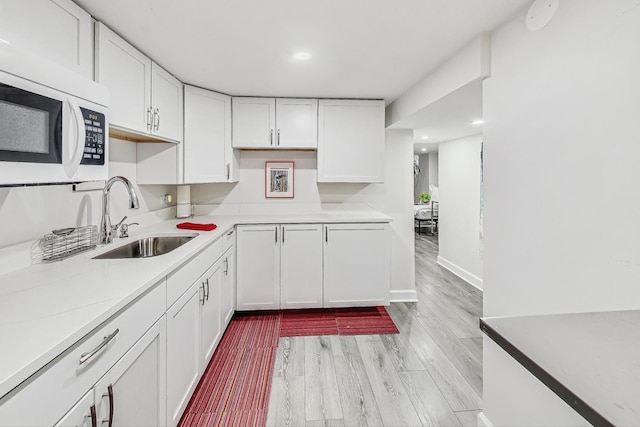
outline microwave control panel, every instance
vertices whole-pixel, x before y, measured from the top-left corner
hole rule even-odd
[[[85,144],[83,158],[81,162],[82,165],[105,165],[106,136],[105,115],[91,110],[80,107],[83,115],[86,131]]]

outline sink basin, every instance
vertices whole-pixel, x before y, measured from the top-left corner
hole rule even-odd
[[[172,236],[159,236],[143,238],[118,247],[95,257],[92,259],[109,259],[132,258],[147,258],[166,254],[183,245],[198,235],[196,234],[190,234],[192,235]]]

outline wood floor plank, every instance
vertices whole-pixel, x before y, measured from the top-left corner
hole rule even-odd
[[[418,319],[435,343],[436,342],[452,363],[472,387],[479,396],[482,396],[482,386],[483,382],[482,371],[482,365],[473,354],[447,327],[447,326],[436,317],[423,317]]]
[[[474,411],[464,411],[456,412],[456,416],[460,422],[463,427],[477,427],[477,416],[482,411],[476,410]]]
[[[307,421],[319,420],[342,419],[342,409],[340,401],[331,343],[328,336],[305,336],[304,340],[305,368],[305,417]]]
[[[297,426],[305,425],[305,415],[304,411],[305,405],[305,392],[304,377],[300,376],[292,377],[274,377],[272,385],[269,404],[266,424],[268,427]]]
[[[467,349],[474,355],[478,361],[482,364],[483,356],[483,341],[482,337],[477,337],[475,338],[464,338],[459,340],[467,347]]]
[[[386,335],[379,336],[388,353],[392,360],[393,365],[398,372],[405,371],[425,370],[424,366],[421,362],[413,349],[403,336],[400,334],[386,334]]]
[[[400,372],[399,375],[412,402],[419,416],[423,426],[460,426],[460,422],[429,374],[425,371],[416,371],[412,372]]]
[[[421,424],[420,420],[397,373],[391,363],[391,358],[387,355],[386,350],[382,343],[372,342],[357,342],[358,347],[376,400],[384,426],[417,426]]]
[[[274,377],[285,377],[304,376],[304,337],[280,337],[277,351]]]
[[[422,286],[417,288],[419,303],[417,308],[418,312],[417,317],[437,316],[447,323],[458,338],[463,338],[480,337],[482,333],[479,327],[479,317],[474,315],[463,309],[455,305],[455,302],[435,290],[438,287],[430,286]]]
[[[345,424],[344,420],[340,419],[332,419],[330,420],[317,420],[307,421],[306,423],[306,427],[343,427],[348,425],[346,424]]]
[[[402,333],[411,345],[419,358],[454,411],[480,409],[482,405],[482,399],[452,363],[449,359],[447,354],[436,344],[418,320],[412,322],[405,322],[401,328]]]
[[[383,424],[378,408],[358,346],[358,342],[354,337],[344,336],[338,338],[341,349],[340,355],[335,355],[334,360],[343,411],[343,419],[346,426],[379,426]]]

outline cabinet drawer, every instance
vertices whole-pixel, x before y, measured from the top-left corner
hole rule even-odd
[[[226,252],[229,249],[235,245],[236,235],[235,231],[235,227],[230,230],[226,232],[222,239],[223,243],[222,249],[222,253]]]
[[[223,239],[219,238],[208,247],[187,261],[176,271],[167,277],[167,308],[171,307],[175,302],[199,277],[203,275],[210,266],[218,259],[222,256],[223,250]]]
[[[104,375],[165,312],[166,284],[163,280],[139,299],[127,307],[68,349],[6,396],[0,404],[0,425],[11,426],[52,425],[56,423]],[[82,355],[92,352],[112,334],[112,339],[83,363],[79,363]]]

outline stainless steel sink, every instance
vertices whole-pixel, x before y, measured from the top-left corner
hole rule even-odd
[[[183,245],[198,235],[196,234],[188,234],[190,235],[172,236],[156,236],[143,238],[118,247],[92,258],[95,259],[109,259],[132,258],[145,258],[157,256],[165,254]]]

